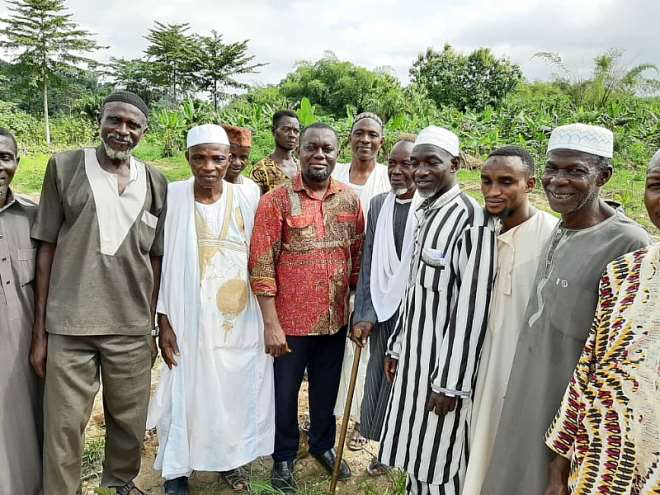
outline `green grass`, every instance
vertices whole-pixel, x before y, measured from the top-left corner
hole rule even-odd
[[[88,480],[100,477],[103,467],[105,444],[105,439],[102,435],[98,437],[88,438],[85,443],[85,447],[82,458],[81,475],[81,480]]]
[[[645,170],[617,169],[612,178],[604,188],[603,195],[622,204],[627,215],[652,232],[654,228],[648,218],[643,202],[645,175]],[[190,177],[190,170],[183,152],[168,158],[162,158],[160,146],[144,140],[137,149],[135,153],[138,158],[156,167],[162,171],[169,181],[182,180]],[[42,182],[45,168],[49,155],[40,153],[23,156],[18,170],[14,179],[13,186],[17,192],[30,195],[38,195]],[[480,174],[478,170],[460,170],[459,175],[459,180],[465,189],[478,200],[482,201],[479,185],[480,181]],[[541,188],[540,181],[537,181],[537,190],[534,196],[534,203],[543,210],[550,211]]]

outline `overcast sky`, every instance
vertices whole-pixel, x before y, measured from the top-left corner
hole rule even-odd
[[[521,65],[529,80],[546,79],[556,70],[531,55],[540,51],[558,52],[573,70],[588,74],[595,56],[610,48],[624,49],[626,64],[653,63],[660,66],[660,0],[380,0],[130,0],[65,0],[77,23],[98,35],[98,41],[111,47],[104,51],[100,58],[141,56],[146,46],[144,35],[155,21],[191,24],[191,31],[206,35],[212,28],[223,34],[226,41],[250,40],[249,49],[257,61],[269,63],[259,74],[248,76],[247,82],[267,84],[279,82],[301,60],[317,60],[328,49],[339,58],[370,68],[389,66],[404,83],[408,83],[408,69],[418,54],[428,47],[440,49],[447,41],[463,52],[485,46]]]

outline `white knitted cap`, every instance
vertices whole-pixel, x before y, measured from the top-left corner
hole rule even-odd
[[[552,131],[548,145],[547,152],[563,149],[580,151],[596,155],[607,158],[613,158],[613,144],[614,140],[613,133],[609,130],[605,128],[597,126],[576,123],[557,127]]]
[[[229,140],[226,131],[221,126],[213,124],[205,124],[190,129],[187,134],[187,148],[190,148],[196,145],[203,144],[220,144],[229,146]]]
[[[414,144],[415,146],[423,144],[431,144],[440,147],[455,157],[459,156],[460,151],[459,144],[459,139],[457,135],[447,129],[435,126],[429,126],[422,130],[417,137]]]

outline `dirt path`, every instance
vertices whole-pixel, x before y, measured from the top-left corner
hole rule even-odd
[[[345,458],[353,471],[353,477],[348,482],[340,483],[337,489],[337,494],[347,494],[384,495],[396,493],[396,485],[401,483],[397,474],[374,479],[366,474],[366,468],[378,451],[378,445],[372,442],[365,450],[358,452],[345,451]],[[91,419],[86,432],[86,450],[83,462],[83,493],[93,495],[98,484],[102,463],[104,424],[101,397],[100,393],[96,400]],[[329,478],[325,472],[311,456],[307,455],[299,460],[296,466],[296,473],[300,495],[319,495],[327,493]],[[144,492],[151,495],[162,494],[162,480],[159,472],[152,469],[158,446],[157,435],[147,431],[142,460],[142,467],[136,483]],[[217,473],[196,472],[191,479],[192,493],[196,495],[225,494],[233,494],[226,484],[219,480]],[[270,458],[261,458],[247,467],[252,485],[252,493],[261,495],[274,494],[268,483],[272,463]],[[306,381],[300,395],[299,408],[302,417],[308,411]],[[158,380],[158,363],[152,373],[152,393],[155,389]],[[306,451],[300,454],[305,455]]]

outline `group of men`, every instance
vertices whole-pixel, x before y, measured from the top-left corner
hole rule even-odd
[[[330,473],[335,465],[336,414],[343,414],[354,346],[365,347],[351,413],[355,424],[348,446],[359,450],[371,439],[381,444],[367,472],[378,476],[394,466],[407,474],[407,494],[539,495],[620,493],[630,495],[660,492],[660,408],[658,391],[660,258],[646,231],[599,196],[613,172],[613,133],[603,128],[579,124],[557,127],[551,134],[541,183],[555,217],[534,207],[529,199],[536,186],[536,166],[529,152],[511,145],[493,151],[480,170],[485,208],[460,188],[456,175],[461,163],[459,138],[446,128],[430,126],[393,144],[386,166],[376,163],[384,138],[383,122],[372,112],[357,115],[350,133],[351,163],[337,163],[341,142],[335,130],[320,122],[302,129],[294,112],[284,110],[273,115],[274,152],[243,175],[252,146],[249,129],[206,124],[189,129],[185,154],[193,177],[168,184],[161,173],[131,156],[148,127],[148,106],[135,94],[120,90],[106,98],[100,113],[100,146],[56,154],[47,165],[39,206],[12,194],[9,185],[19,163],[17,142],[8,131],[0,130],[0,278],[3,294],[4,370],[0,390],[5,405],[0,433],[0,493],[57,495],[79,494],[84,431],[102,382],[106,435],[102,485],[122,495],[135,495],[145,428],[156,427],[159,443],[155,467],[163,473],[165,494],[188,494],[192,471],[216,471],[236,492],[248,489],[249,480],[242,468],[260,456],[273,455],[272,487],[287,493],[297,490],[294,472],[299,447],[298,396],[305,374],[309,385],[309,453]],[[660,152],[649,164],[645,201],[652,222],[660,227]],[[149,401],[156,336],[164,362],[156,392]],[[338,477],[351,478],[350,466],[342,461]]]

